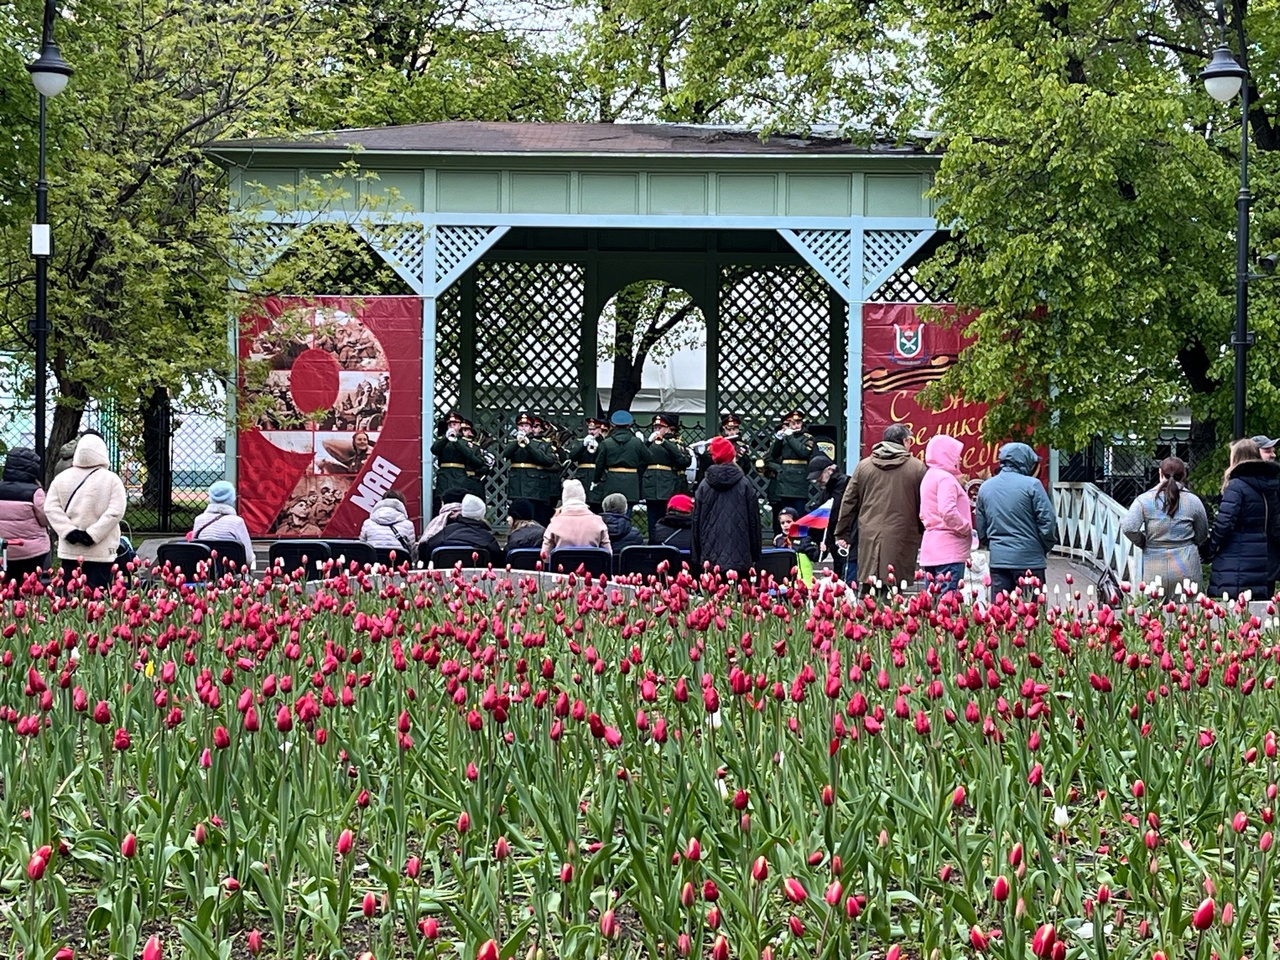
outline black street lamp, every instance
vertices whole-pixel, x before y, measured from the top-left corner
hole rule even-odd
[[[1209,64],[1200,76],[1209,95],[1219,103],[1228,103],[1239,91],[1241,99],[1241,135],[1240,188],[1237,198],[1237,246],[1235,326],[1231,343],[1235,352],[1233,438],[1239,439],[1245,436],[1247,353],[1254,340],[1247,324],[1249,268],[1249,209],[1252,201],[1248,180],[1249,127],[1248,122],[1249,96],[1248,72],[1235,58],[1224,43],[1216,49]]]
[[[56,15],[55,0],[45,0],[41,53],[38,59],[27,66],[39,98],[39,166],[36,187],[36,216],[32,231],[32,252],[35,262],[36,300],[33,327],[36,348],[35,447],[44,471],[48,439],[46,430],[47,346],[50,329],[47,307],[47,269],[52,246],[47,207],[48,187],[46,176],[46,100],[62,92],[74,70],[62,57],[54,38],[54,26]]]

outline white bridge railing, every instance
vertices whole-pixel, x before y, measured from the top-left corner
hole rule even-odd
[[[1142,566],[1142,551],[1121,532],[1121,522],[1128,509],[1090,483],[1063,483],[1053,484],[1052,501],[1057,521],[1058,541],[1056,552],[1090,564],[1099,570],[1110,571],[1117,581],[1139,582]]]

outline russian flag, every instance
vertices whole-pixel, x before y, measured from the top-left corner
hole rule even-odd
[[[791,524],[787,532],[788,536],[799,536],[799,528],[820,529],[825,530],[829,524],[831,511],[834,499],[829,499],[812,511]]]

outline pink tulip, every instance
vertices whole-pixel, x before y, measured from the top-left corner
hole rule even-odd
[[[261,953],[263,945],[261,933],[256,929],[252,929],[247,936],[247,949],[251,955],[257,956]]]
[[[161,939],[158,935],[152,935],[147,941],[142,952],[142,960],[163,960],[163,947]]]
[[[337,842],[336,849],[337,853],[340,857],[344,857],[350,854],[353,848],[354,838],[351,829],[344,829],[340,834]]]
[[[600,930],[602,935],[607,939],[614,939],[618,934],[618,926],[613,908],[604,912],[600,919]]]
[[[1045,923],[1038,928],[1033,936],[1031,947],[1032,952],[1036,957],[1045,958],[1051,957],[1056,939],[1056,930],[1053,924]]]
[[[801,882],[797,879],[793,877],[789,877],[783,880],[783,892],[787,899],[794,903],[798,904],[804,902],[807,898],[807,892]]]
[[[1196,930],[1201,931],[1208,929],[1213,924],[1216,913],[1216,906],[1212,897],[1206,897],[1196,909],[1192,916],[1192,925]]]
[[[137,843],[136,836],[132,833],[128,833],[122,841],[120,849],[122,856],[127,859],[131,859],[136,855],[137,847]]]

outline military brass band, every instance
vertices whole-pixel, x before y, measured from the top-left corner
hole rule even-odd
[[[587,416],[580,436],[565,440],[566,431],[529,412],[520,412],[508,437],[479,437],[472,422],[455,411],[442,420],[431,450],[436,459],[434,516],[443,492],[457,488],[484,498],[485,478],[495,473],[500,459],[508,464],[507,496],[511,500],[528,500],[533,506],[536,521],[545,525],[552,515],[565,478],[581,480],[590,505],[596,511],[604,497],[615,492],[624,495],[630,507],[644,501],[651,531],[666,512],[670,497],[691,492],[690,469],[696,464],[695,487],[711,463],[708,441],[687,445],[681,437],[680,415],[662,412],[654,414],[646,430],[639,427],[629,411],[616,411],[606,420]],[[719,434],[734,443],[738,464],[749,477],[766,480],[766,497],[775,515],[784,507],[803,508],[809,497],[808,462],[818,449],[816,439],[806,431],[803,412],[791,409],[779,420],[774,434],[757,437],[755,447],[743,433],[741,417],[730,412],[721,416]]]

